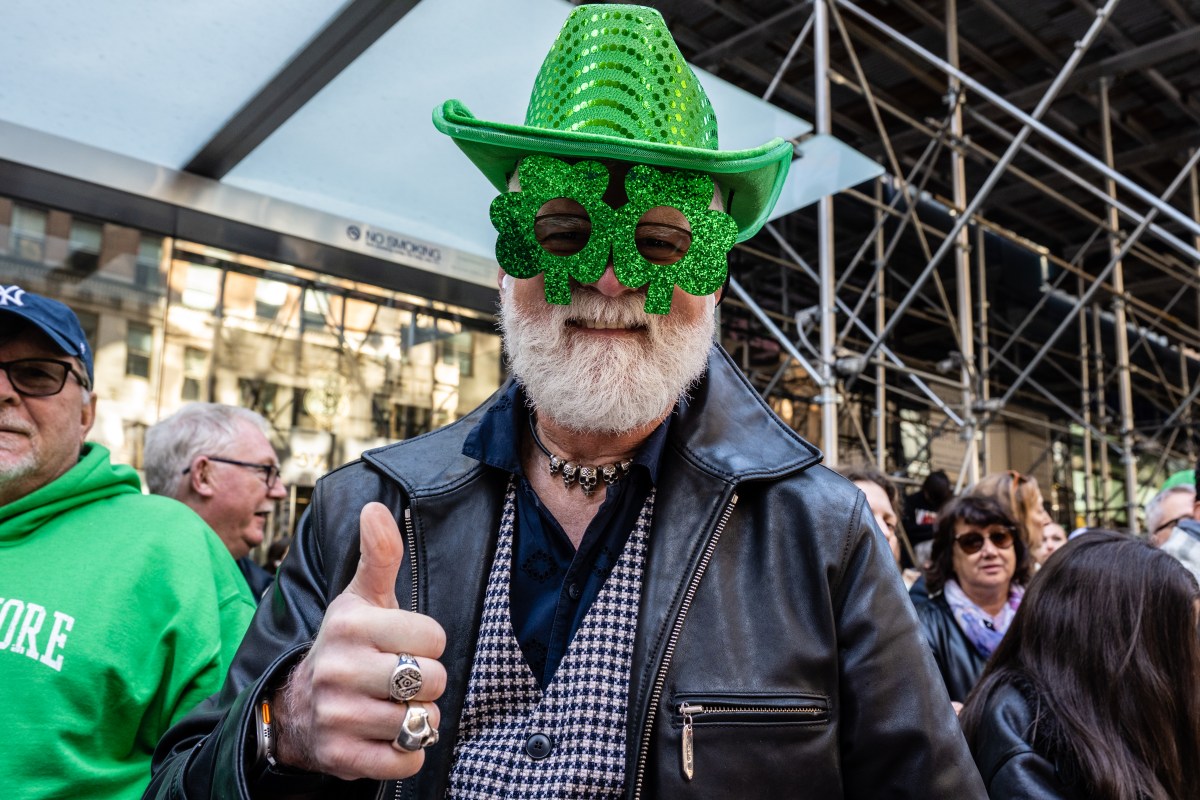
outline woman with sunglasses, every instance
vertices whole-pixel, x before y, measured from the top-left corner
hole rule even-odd
[[[1010,629],[962,711],[963,728],[991,798],[1098,798],[1102,800],[1164,800],[1196,796],[1200,781],[1200,643],[1196,630],[1200,585],[1174,558],[1149,544],[1109,531],[1088,532],[1067,543],[1037,574]]]
[[[930,563],[925,572],[928,597],[914,597],[918,617],[950,696],[959,708],[981,675],[986,662],[1003,637],[1021,601],[1024,586],[1031,573],[1031,563],[1026,546],[1015,533],[1015,525],[998,503],[988,497],[968,495],[950,500],[940,512],[934,534]]]

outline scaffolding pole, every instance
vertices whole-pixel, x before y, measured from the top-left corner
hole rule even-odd
[[[1087,315],[1081,312],[1078,316],[1078,333],[1080,344],[1080,384],[1081,414],[1086,424],[1083,429],[1083,440],[1082,444],[1084,505],[1083,524],[1089,526],[1095,525],[1094,510],[1095,504],[1094,481],[1093,445],[1090,376],[1090,338],[1087,323]],[[1080,297],[1084,291],[1084,284],[1082,276],[1077,276],[1077,292]]]
[[[827,464],[835,467],[838,463],[838,395],[834,370],[836,329],[833,197],[827,194],[819,199],[817,213],[817,234],[818,246],[821,377],[820,398],[822,446]],[[832,133],[831,89],[829,77],[829,21],[826,0],[817,0],[813,9],[814,63],[816,134],[827,135]]]
[[[1194,164],[1190,173],[1189,182],[1192,216],[1200,224],[1200,172]],[[1196,439],[1196,432],[1191,426],[1195,421],[1194,410],[1189,406],[1185,416],[1189,426],[1189,434],[1186,440],[1187,453],[1191,456],[1195,456],[1194,446]],[[1188,372],[1182,346],[1180,350],[1181,362],[1181,383],[1186,391],[1188,383]],[[1197,283],[1195,296],[1197,317],[1197,333],[1200,334],[1200,283]],[[1195,275],[1200,279],[1200,258],[1194,262]],[[1194,247],[1200,251],[1200,232],[1194,236]],[[1190,154],[1194,157],[1198,149],[1192,147]],[[1197,380],[1200,381],[1200,373]]]
[[[1137,469],[1133,435],[1134,428],[1129,346],[1125,299],[1124,272],[1119,241],[1120,221],[1116,208],[1110,205],[1108,211],[1110,253],[1114,261],[1112,277],[1114,288],[1113,300],[1114,326],[1120,419],[1121,457],[1124,475],[1126,519],[1129,531],[1135,535],[1140,531],[1137,516]],[[1107,76],[1100,79],[1100,107],[1102,140],[1105,163],[1112,169],[1114,162],[1109,97],[1110,81]],[[1110,198],[1116,196],[1116,183],[1106,178],[1106,190]]]
[[[1095,423],[1100,435],[1097,449],[1100,475],[1098,505],[1101,515],[1099,522],[1102,526],[1110,523],[1107,498],[1110,494],[1111,470],[1109,463],[1107,442],[1109,417],[1106,394],[1106,381],[1100,307],[1097,302],[1091,305],[1095,388],[1094,397],[1098,418]]]
[[[990,399],[990,360],[989,345],[990,335],[988,325],[989,306],[986,276],[985,232],[982,226],[977,226],[976,231],[975,263],[977,272],[976,281],[978,296],[978,326],[979,388],[980,408],[987,409]],[[988,465],[989,453],[985,430],[981,430],[978,436],[980,452],[979,461],[984,471],[990,471]]]
[[[876,336],[882,331],[886,323],[886,277],[885,244],[883,229],[883,223],[886,218],[882,210],[883,177],[875,179],[875,194],[877,205],[875,211],[876,221],[874,238],[875,242],[875,324]],[[885,366],[881,363],[876,366],[875,373],[875,459],[877,468],[882,472],[887,471],[886,456],[887,405]]]
[[[961,435],[965,442],[964,463],[960,472],[970,486],[979,481],[979,460],[977,454],[977,430],[974,403],[973,379],[976,374],[970,264],[969,260],[970,244],[968,227],[964,224],[959,226],[954,242],[954,255],[961,363],[960,367],[963,416],[965,423]],[[950,147],[951,173],[954,207],[962,212],[968,205],[965,169],[965,157],[960,146],[964,137],[963,118],[964,93],[961,82],[951,75],[948,80],[947,101],[950,107],[951,133],[953,140]],[[957,69],[959,65],[959,54],[957,0],[946,0],[946,39],[948,62]]]

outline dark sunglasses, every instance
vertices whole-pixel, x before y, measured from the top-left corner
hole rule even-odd
[[[977,532],[968,532],[954,539],[954,541],[966,555],[970,555],[980,552],[984,546],[985,536]],[[986,536],[997,549],[1010,549],[1013,545],[1014,539],[1013,532],[1009,529],[991,531]]]
[[[1163,523],[1154,530],[1152,535],[1157,535],[1164,530],[1171,529],[1175,527],[1183,520],[1191,518],[1191,514],[1185,514]]]
[[[90,386],[86,378],[75,371],[71,363],[55,359],[35,358],[26,358],[0,363],[0,367],[7,375],[8,381],[19,394],[28,397],[48,397],[60,393],[64,388],[68,375],[74,375],[83,389],[88,390]]]
[[[280,477],[280,468],[272,464],[259,464],[212,456],[203,456],[208,460],[260,471],[267,488],[270,490],[274,488]],[[180,473],[187,475],[191,470],[190,465]]]

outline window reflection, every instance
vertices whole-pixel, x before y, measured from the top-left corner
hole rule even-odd
[[[116,460],[137,463],[142,431],[186,402],[204,400],[240,405],[261,412],[274,426],[295,511],[318,476],[368,449],[427,432],[461,417],[493,393],[502,380],[501,351],[492,316],[287,265],[0,198],[0,270],[8,281],[67,302],[79,314],[95,351],[99,408],[92,438],[112,449]]]

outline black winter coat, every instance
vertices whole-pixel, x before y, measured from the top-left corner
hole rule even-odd
[[[926,647],[889,551],[870,523],[863,496],[853,485],[818,464],[821,455],[772,413],[722,349],[713,348],[707,376],[673,422],[662,457],[629,687],[625,797],[702,798],[955,798],[983,798],[985,792]],[[303,788],[323,797],[444,797],[508,475],[461,455],[463,440],[495,399],[442,430],[374,451],[320,479],[308,521],[261,605],[221,692],[174,727],[159,745],[147,797],[209,798],[277,797]],[[254,749],[250,738],[254,700],[280,684],[316,634],[325,606],[348,584],[358,562],[358,510],[369,500],[382,501],[402,522],[407,546],[396,589],[401,604],[436,618],[447,631],[447,688],[441,699],[441,737],[418,774],[396,786],[335,781],[247,784]],[[681,702],[703,703],[709,711],[694,716],[694,779],[681,773]]]
[[[925,639],[932,651],[936,664],[951,700],[963,703],[981,676],[987,661],[977,650],[959,627],[943,594],[939,591],[931,597],[910,594]]]

